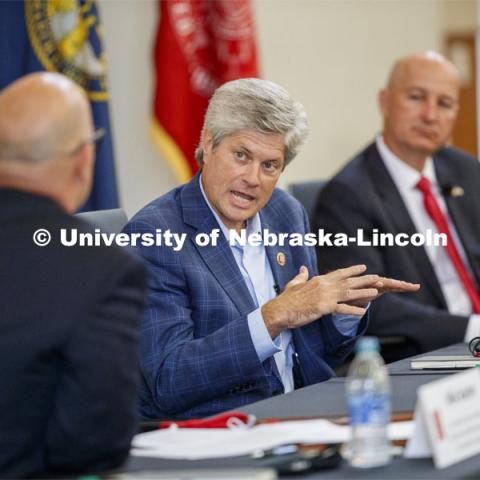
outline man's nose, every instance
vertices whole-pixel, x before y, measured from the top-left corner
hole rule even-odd
[[[247,164],[244,172],[243,178],[247,184],[251,187],[256,186],[260,183],[260,164],[256,162],[251,162]]]
[[[436,120],[438,116],[438,108],[436,100],[437,99],[429,98],[424,103],[422,107],[421,115],[423,120],[429,123],[436,121]]]

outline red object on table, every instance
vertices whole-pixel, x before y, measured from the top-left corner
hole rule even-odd
[[[182,421],[163,421],[159,423],[159,428],[169,428],[175,424],[178,428],[232,428],[242,424],[249,427],[253,425],[255,421],[255,416],[239,411],[231,411],[211,417],[202,419],[194,419]]]

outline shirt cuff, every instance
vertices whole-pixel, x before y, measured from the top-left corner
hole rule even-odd
[[[276,353],[281,351],[280,344],[280,335],[273,342],[267,329],[261,313],[261,308],[258,308],[249,314],[247,318],[249,331],[258,357],[261,363]]]
[[[468,342],[472,341],[470,340],[475,337],[480,336],[480,315],[474,314],[469,317],[469,318],[466,330],[465,335],[464,341],[468,343]]]
[[[336,314],[332,316],[335,327],[343,336],[354,337],[357,333],[359,324],[362,316],[356,315]],[[370,301],[364,308],[368,311],[371,304]]]

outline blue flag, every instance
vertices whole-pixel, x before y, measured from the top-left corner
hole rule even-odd
[[[114,208],[118,207],[118,200],[108,107],[108,91],[106,77],[106,62],[101,42],[102,28],[100,24],[97,6],[94,0],[2,0],[0,4],[0,90],[21,76],[32,72],[45,70],[64,74],[83,87],[90,99],[96,128],[105,128],[106,136],[97,148],[94,181],[91,195],[81,210],[85,211]]]

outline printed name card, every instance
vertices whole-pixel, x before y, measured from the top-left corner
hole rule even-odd
[[[433,456],[435,468],[444,468],[480,453],[480,368],[474,368],[458,374],[452,375],[419,387],[418,392],[417,404],[415,410],[415,423],[414,432],[406,447],[405,454],[406,458],[417,458]]]

